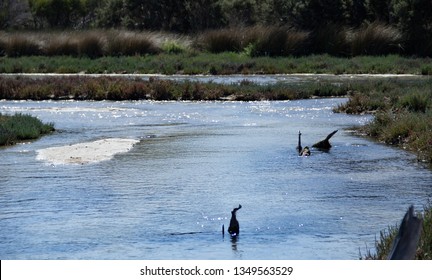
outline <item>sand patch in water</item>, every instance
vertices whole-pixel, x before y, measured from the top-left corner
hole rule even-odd
[[[128,152],[140,140],[131,139],[111,138],[89,142],[81,143],[65,146],[53,147],[37,150],[37,160],[46,161],[53,164],[83,164],[96,163],[112,159],[116,154]]]

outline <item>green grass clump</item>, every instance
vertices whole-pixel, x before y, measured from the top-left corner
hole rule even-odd
[[[174,50],[174,46],[169,54],[164,52],[152,55],[133,56],[113,55],[123,53],[119,46],[116,51],[112,50],[112,56],[105,56],[91,59],[87,56],[34,56],[12,57],[0,57],[0,72],[7,73],[109,73],[178,74],[282,74],[307,73],[354,74],[423,74],[429,66],[432,70],[432,58],[406,58],[395,55],[374,57],[370,56],[365,56],[349,58],[336,57],[324,54],[307,56],[270,57],[266,56],[250,57],[244,53],[228,52],[216,54],[211,53],[195,52],[188,50],[182,52]],[[249,52],[256,51],[256,45],[251,45],[245,49],[250,48]],[[142,52],[150,51],[143,48]]]
[[[390,80],[374,83],[365,83],[350,93],[348,102],[338,107],[336,111],[356,114],[367,113],[375,113],[375,118],[367,125],[359,129],[361,132],[387,144],[394,145],[410,151],[416,154],[419,161],[432,163],[432,86],[432,80],[427,80],[420,82],[416,82],[404,83]]]
[[[25,114],[20,114],[18,113],[14,115],[6,115],[0,114],[0,146],[12,145],[19,141],[29,140],[36,139],[43,135],[50,133],[54,130],[54,126],[52,123],[46,124],[43,123],[38,119],[32,116]]]

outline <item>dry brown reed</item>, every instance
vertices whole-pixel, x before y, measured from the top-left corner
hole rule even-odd
[[[349,34],[351,47],[351,53],[353,56],[364,55],[383,55],[399,53],[402,51],[402,36],[399,31],[395,28],[391,26],[378,22],[374,22],[354,31]]]

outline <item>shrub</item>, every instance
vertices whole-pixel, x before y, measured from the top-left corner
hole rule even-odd
[[[31,38],[24,35],[16,34],[14,34],[9,36],[9,37],[6,41],[4,48],[5,48],[5,54],[11,57],[39,55],[41,54],[41,50],[39,44],[34,40]]]
[[[329,24],[317,28],[310,34],[309,43],[306,52],[309,53],[321,54],[324,53],[331,55],[338,56],[346,56],[350,54],[349,46],[349,42],[347,36],[347,29],[335,24]]]
[[[244,47],[242,43],[241,36],[238,35],[239,29],[230,28],[228,29],[212,30],[201,33],[197,38],[195,44],[196,47],[213,53],[230,52],[237,52],[242,51]]]
[[[95,58],[100,57],[104,55],[103,42],[103,37],[101,37],[98,33],[94,32],[91,32],[84,34],[79,38],[78,43],[78,54],[81,56],[87,56],[90,58]]]
[[[47,44],[43,50],[44,54],[51,56],[59,55],[63,55],[78,56],[79,52],[79,41],[76,35],[65,33],[67,34],[52,34],[48,40]]]
[[[431,99],[432,97],[430,93],[425,93],[413,92],[415,93],[410,93],[405,95],[400,98],[399,105],[400,106],[412,112],[420,112],[425,113],[427,109],[431,106]]]
[[[185,47],[178,43],[179,42],[168,40],[170,41],[166,41],[163,43],[161,49],[162,47],[163,52],[170,54],[177,54],[182,53],[186,51],[186,47]]]
[[[252,56],[263,56],[261,55],[270,56],[285,56],[290,54],[287,49],[288,43],[288,35],[289,29],[282,27],[276,27],[272,28],[265,28],[264,32],[261,32],[260,37],[257,41],[252,52]]]
[[[391,26],[377,22],[372,23],[367,25],[352,33],[351,36],[351,52],[353,56],[364,55],[384,55],[394,53],[399,53],[401,50],[402,37],[399,31],[395,28]]]
[[[20,114],[18,113],[12,116],[0,114],[0,144],[1,146],[14,144],[17,141],[27,140],[32,139],[36,139],[42,135],[47,134],[54,131],[54,126],[52,123],[46,124],[42,123],[39,119],[26,114]]]
[[[155,54],[160,52],[160,49],[156,45],[148,34],[144,33],[139,33],[123,31],[119,31],[115,32],[114,31],[107,35],[107,55],[120,56],[124,55],[129,56],[136,55]]]

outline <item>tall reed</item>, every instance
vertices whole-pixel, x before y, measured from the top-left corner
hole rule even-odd
[[[351,46],[351,53],[353,56],[364,55],[385,55],[398,53],[402,53],[402,37],[399,31],[395,28],[391,26],[378,22],[374,22],[354,31],[350,34]]]

